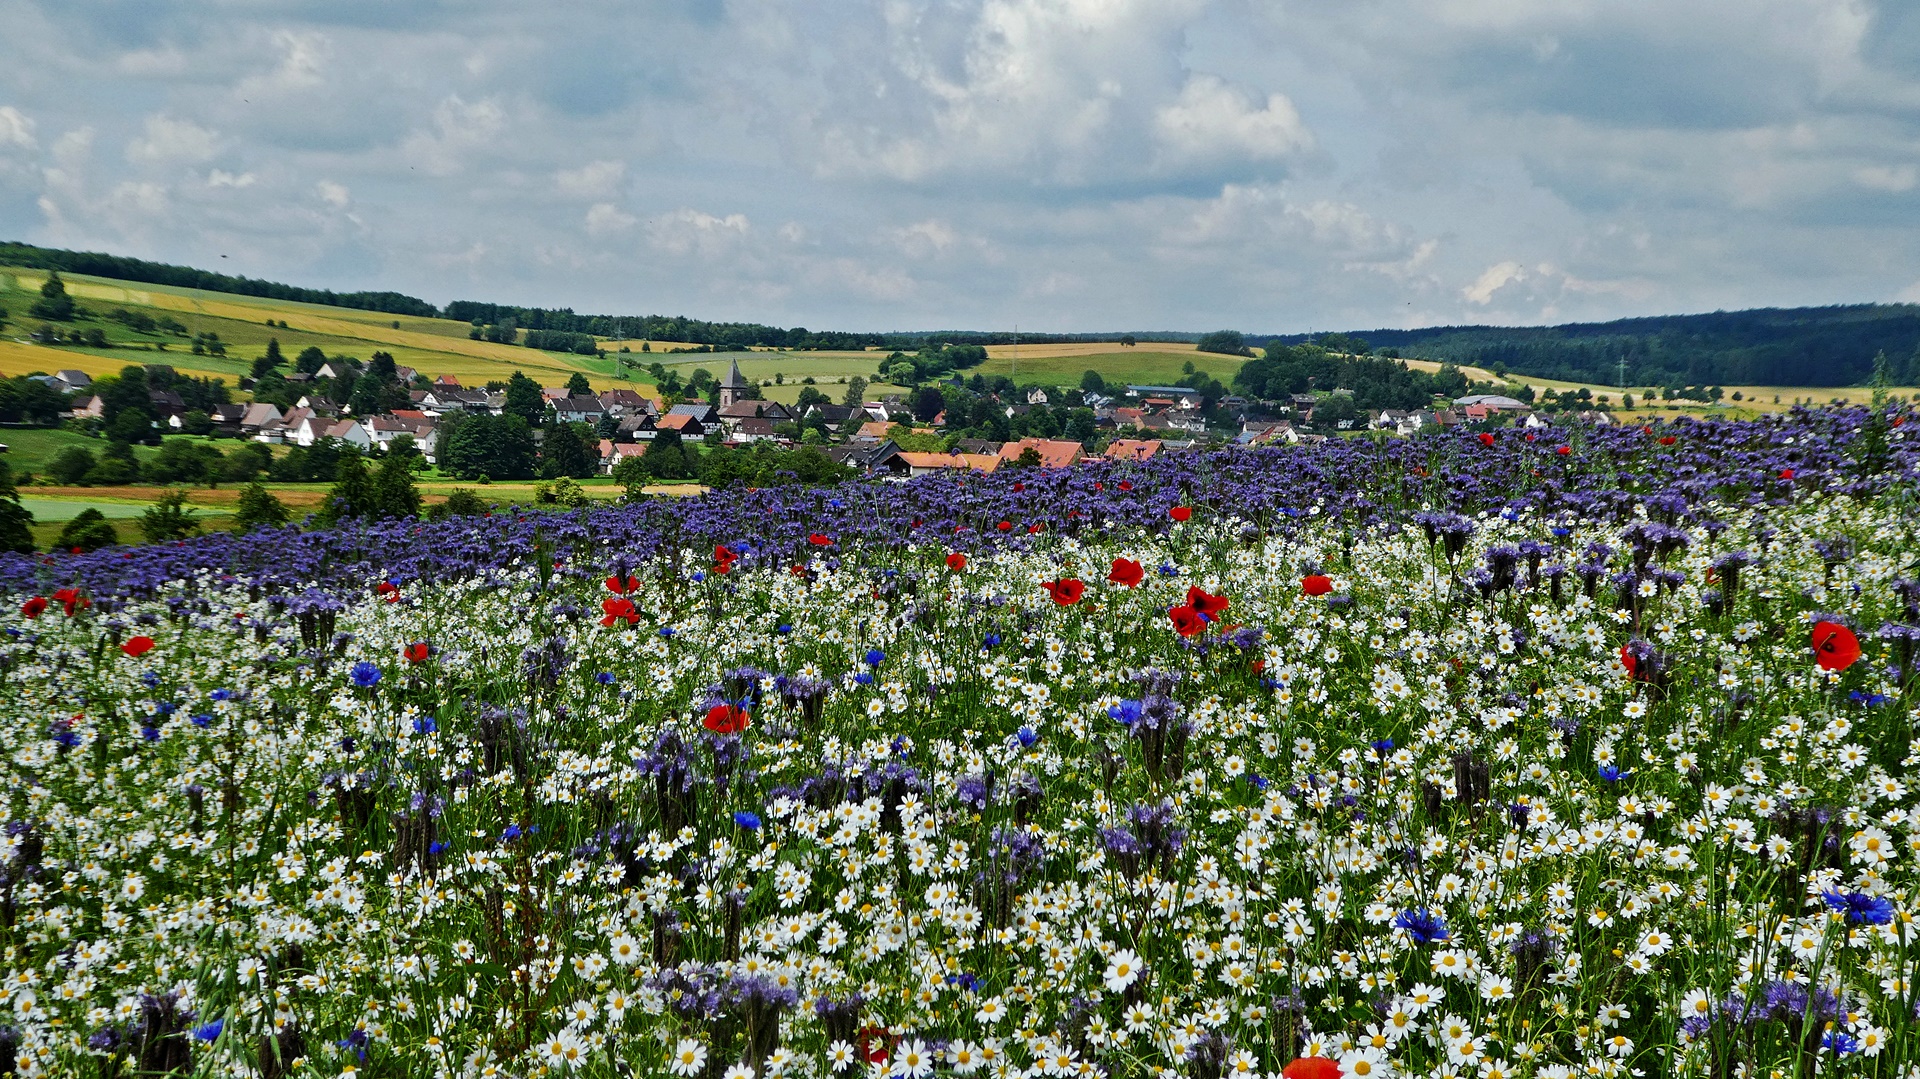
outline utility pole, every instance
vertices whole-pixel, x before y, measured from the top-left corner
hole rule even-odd
[[[1013,337],[1012,366],[1012,377],[1017,383],[1017,369],[1019,337],[1017,325],[1015,323]]]

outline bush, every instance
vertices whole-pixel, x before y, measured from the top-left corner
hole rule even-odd
[[[75,550],[89,552],[119,543],[117,532],[98,509],[90,507],[84,510],[65,526],[50,548],[56,551]]]
[[[1196,344],[1196,351],[1230,355],[1249,355],[1250,352],[1245,344],[1244,336],[1239,331],[1223,330],[1203,335]]]
[[[481,498],[470,489],[456,487],[444,501],[431,507],[428,511],[429,518],[437,520],[458,516],[483,516],[488,514],[490,508]]]
[[[550,483],[542,483],[536,488],[535,503],[569,509],[576,509],[586,506],[590,501],[590,497],[581,485],[571,477],[562,476]]]
[[[97,462],[95,456],[83,446],[71,446],[54,456],[47,465],[48,474],[62,485],[72,486],[85,484],[87,475],[94,469]]]
[[[283,503],[260,483],[255,480],[242,489],[233,531],[248,532],[261,527],[275,527],[285,525],[288,520],[288,513]]]
[[[168,492],[142,515],[139,524],[147,543],[162,543],[186,538],[200,534],[201,527],[187,503],[187,491],[175,490]]]

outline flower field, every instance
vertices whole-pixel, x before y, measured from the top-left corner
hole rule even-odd
[[[392,1076],[1525,1076],[1920,1075],[1913,668],[1920,631],[1920,506],[1905,416],[1851,410],[1662,428],[1439,436],[815,491],[780,488],[569,514],[387,524],[334,533],[273,532],[0,564],[4,835],[0,851],[0,1055],[19,1075]]]

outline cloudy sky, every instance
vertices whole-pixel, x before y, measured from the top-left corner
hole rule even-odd
[[[440,302],[460,298],[860,330],[948,328],[1324,330],[1466,322],[1531,323],[1671,312],[1920,298],[1920,4],[1899,0],[588,0],[559,5],[505,0],[0,0],[0,237],[122,253],[338,289],[393,288]]]

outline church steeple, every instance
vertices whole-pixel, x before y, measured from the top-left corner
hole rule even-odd
[[[741,398],[740,391],[747,389],[750,385],[740,371],[737,358],[731,361],[729,371],[719,385],[719,395],[720,407],[724,409]]]

